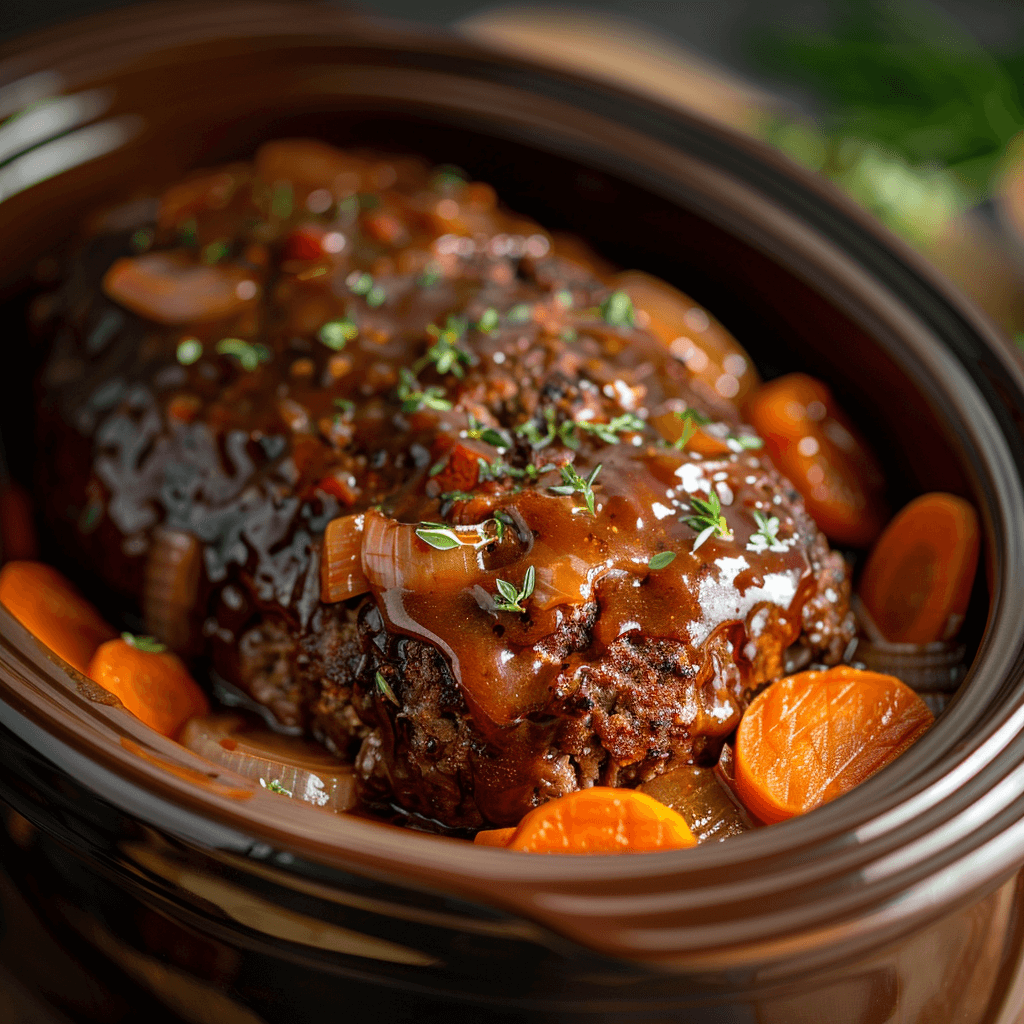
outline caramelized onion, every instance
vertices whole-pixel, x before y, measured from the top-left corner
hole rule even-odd
[[[238,713],[218,713],[191,719],[182,731],[180,742],[198,755],[283,795],[334,811],[349,811],[355,804],[357,795],[352,767],[339,761],[323,748],[310,742],[277,734]]]
[[[340,602],[365,593],[369,590],[369,582],[362,569],[361,554],[364,529],[364,513],[335,518],[328,524],[324,537],[321,571],[321,600],[326,603]]]
[[[398,589],[428,594],[445,592],[454,583],[463,588],[469,580],[475,580],[483,571],[481,542],[483,538],[479,527],[446,527],[465,540],[456,547],[444,550],[436,550],[416,536],[417,525],[399,523],[373,510],[364,513],[362,556],[362,569],[371,586],[378,591]]]
[[[202,553],[198,539],[188,532],[160,526],[155,530],[144,572],[143,613],[147,632],[173,649],[181,649],[187,646],[191,636],[190,618],[197,601],[202,561]]]
[[[699,843],[714,839],[719,840],[747,831],[752,827],[745,813],[737,805],[717,779],[713,769],[694,766],[684,766],[669,771],[636,788],[678,812],[685,820]]]
[[[174,252],[155,252],[116,260],[104,276],[102,286],[106,295],[126,308],[158,323],[177,324],[209,322],[227,318],[250,306],[260,291],[249,270],[232,265],[207,266],[197,262],[189,252]]]

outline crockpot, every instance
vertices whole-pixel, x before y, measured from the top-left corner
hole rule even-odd
[[[27,478],[36,459],[29,430],[35,350],[21,326],[34,285],[87,210],[167,184],[191,168],[249,154],[264,138],[303,135],[338,143],[420,153],[494,184],[510,208],[582,237],[615,264],[648,270],[681,287],[721,318],[768,376],[798,368],[826,379],[884,458],[894,506],[927,489],[966,494],[980,511],[985,555],[965,632],[972,659],[966,680],[933,729],[899,760],[841,799],[801,819],[690,850],[618,857],[526,856],[295,805],[216,768],[104,702],[102,691],[70,675],[0,608],[0,795],[8,828],[1,862],[17,887],[66,948],[150,1019],[303,1024],[342,1019],[755,1023],[1010,1022],[1024,1002],[1019,891],[1024,854],[1024,506],[1024,373],[1009,344],[898,241],[828,187],[747,138],[635,94],[489,52],[446,35],[431,35],[314,5],[287,3],[172,3],[103,16],[20,41],[0,59],[0,115],[19,114],[0,127],[0,271],[7,331],[0,422],[12,471]]]

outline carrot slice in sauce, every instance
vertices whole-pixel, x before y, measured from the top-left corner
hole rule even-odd
[[[932,714],[915,692],[894,677],[842,666],[822,672],[806,671],[774,683],[749,705],[738,728],[735,749],[735,781],[737,792],[749,811],[768,824],[802,814],[851,790],[910,746],[934,721]]]
[[[545,803],[525,816],[506,845],[508,849],[539,853],[587,854],[640,852],[696,846],[696,840],[682,816],[646,794],[634,790],[604,787],[591,787]]]
[[[980,537],[976,511],[967,501],[950,494],[935,491],[913,500],[893,518],[869,555],[860,583],[859,594],[874,623],[887,641],[920,644],[953,639],[966,613],[978,561]]]
[[[805,374],[795,373],[768,382],[753,393],[744,407],[745,416],[765,441],[766,447],[776,465],[803,495],[808,511],[831,541],[857,547],[867,547],[879,535],[887,519],[883,473],[869,446],[838,406],[826,385]]]
[[[91,658],[99,646],[116,635],[115,630],[103,620],[98,611],[56,570],[42,563],[29,561],[10,561],[0,569],[0,603],[44,644],[79,671],[86,673]]]
[[[209,705],[205,696],[180,659],[149,638],[128,638],[128,633],[121,638],[108,641],[98,649],[88,667],[88,675],[98,684],[119,698],[127,709],[152,728],[173,739],[191,717],[208,714]],[[140,649],[140,644],[149,649]]]

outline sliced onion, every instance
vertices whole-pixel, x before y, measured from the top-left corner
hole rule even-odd
[[[381,592],[398,588],[419,593],[435,594],[465,587],[469,581],[477,579],[483,570],[480,526],[451,526],[447,528],[465,541],[456,547],[438,551],[416,536],[417,525],[399,523],[373,510],[365,512],[362,552],[362,569],[371,586]]]
[[[239,713],[216,713],[190,720],[181,734],[180,742],[190,750],[212,762],[286,796],[339,812],[351,810],[357,802],[356,782],[352,767],[337,760],[325,749],[314,743],[277,734]]]
[[[103,289],[107,296],[130,310],[159,323],[181,324],[221,320],[238,313],[252,304],[260,290],[250,271],[240,266],[228,264],[208,266],[196,262],[191,253],[180,252],[155,252],[116,260],[103,278]]]
[[[326,603],[340,602],[367,592],[371,588],[362,568],[361,555],[364,533],[364,513],[335,518],[328,524],[324,537],[321,571],[321,600]]]
[[[202,565],[202,553],[198,539],[188,532],[160,526],[155,530],[144,570],[143,612],[147,632],[173,649],[182,649],[188,645],[191,634],[190,618],[197,601]]]
[[[896,677],[914,690],[927,691],[954,692],[966,674],[965,645],[946,642],[936,642],[922,645],[860,639],[851,659],[864,665],[867,669]]]
[[[711,840],[719,840],[750,830],[752,826],[744,811],[740,809],[717,779],[713,769],[694,766],[683,766],[669,771],[637,788],[653,797],[682,815],[699,843]]]
[[[869,670],[894,676],[913,689],[923,691],[954,692],[966,674],[965,645],[947,641],[938,641],[926,644],[897,643],[885,640],[858,596],[854,596],[851,601],[858,623],[866,637],[859,638],[852,656],[853,661],[863,663]]]

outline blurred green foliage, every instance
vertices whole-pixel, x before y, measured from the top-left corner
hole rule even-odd
[[[895,229],[914,240],[928,243],[948,217],[988,196],[995,172],[1011,140],[1024,128],[1024,112],[1016,82],[1024,71],[1024,49],[1007,56],[991,54],[934,8],[909,0],[843,0],[835,6],[834,26],[826,32],[774,27],[759,32],[750,44],[755,65],[765,73],[806,87],[823,105],[817,124],[781,117],[763,126],[766,137],[798,160],[830,177]]]

